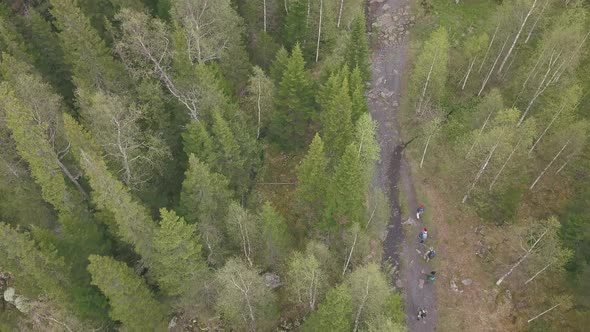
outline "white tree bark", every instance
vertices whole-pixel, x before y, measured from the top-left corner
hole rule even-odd
[[[71,173],[67,167],[60,161],[62,160],[57,159],[57,163],[61,170],[76,187],[81,194],[82,194],[84,198],[88,198],[88,194],[86,192],[82,187],[77,180]]]
[[[571,154],[570,155],[566,157],[566,160],[561,167],[557,170],[555,174],[557,175],[558,174],[565,168],[571,159],[573,155],[573,153]]]
[[[251,259],[251,247],[249,237],[249,233],[245,225],[243,225],[241,218],[238,218],[238,225],[240,232],[240,233],[242,240],[243,251],[246,258],[251,268],[253,265],[253,263]]]
[[[549,226],[542,234],[525,253],[502,277],[497,280],[496,285],[498,286],[504,281],[506,277],[510,276],[510,275],[514,270],[517,267],[531,254],[536,247],[537,245],[542,239],[545,236],[549,229]]]
[[[464,90],[465,87],[470,74],[474,64],[477,58],[477,56],[475,56],[470,64],[468,68],[468,70],[464,78],[464,79],[461,90]]]
[[[339,29],[341,22],[341,20],[343,9],[344,0],[341,0],[340,5],[338,18],[337,22],[337,26]]]
[[[529,32],[524,42],[525,44],[528,43],[529,40],[539,21],[542,16],[549,1],[550,0],[546,0],[541,10]]]
[[[488,82],[497,63],[508,41],[508,38],[511,36],[508,36],[505,41],[503,45],[490,70],[486,76],[478,93],[477,96],[480,96]]]
[[[266,0],[263,0],[263,12],[264,28],[264,32],[268,31],[267,30],[267,13]]]
[[[543,132],[539,137],[534,143],[530,150],[528,151],[529,155],[534,149],[546,133],[552,125],[553,123],[559,115],[565,108],[565,103],[564,103],[558,112],[557,112]]]
[[[523,284],[525,285],[532,281],[541,273],[546,270],[549,266],[553,264],[553,262],[551,262],[549,263],[534,275]]]
[[[369,286],[370,278],[368,277],[367,279],[366,290],[365,294],[358,309],[355,317],[355,321],[354,325],[353,332],[357,332],[359,326],[359,322],[360,316],[364,308],[365,303],[369,293]]]
[[[556,76],[554,80],[557,81],[561,78],[561,76],[569,66],[569,65],[572,61],[574,57],[580,50],[590,34],[590,30],[584,37],[576,49],[570,56],[563,67],[563,68],[560,73]]]
[[[429,82],[433,68],[435,62],[437,57],[437,54],[435,54],[428,73],[427,78],[425,82],[421,96],[419,102],[417,113],[420,114],[421,112],[422,103],[425,96],[426,92]]]
[[[315,310],[315,304],[317,296],[317,285],[316,270],[315,270],[313,271],[312,272],[312,278],[310,283],[309,294],[309,302],[310,310],[313,311]]]
[[[488,46],[485,53],[481,64],[478,70],[478,74],[482,69],[487,59],[487,57],[492,46],[499,28],[500,23],[498,23],[498,24]]]
[[[506,62],[510,56],[519,38],[528,19],[536,7],[536,5],[538,0],[534,0],[521,25],[511,45],[498,70],[499,75],[502,71]]]
[[[423,153],[420,164],[420,168],[422,168],[425,157],[429,143],[431,138],[434,134],[430,134],[427,140]]]
[[[288,11],[288,0],[284,0],[284,6],[285,12],[286,14],[290,13]]]
[[[551,311],[560,305],[562,303],[558,303],[560,304],[555,305],[549,309],[534,317],[528,320],[527,323],[529,323],[534,320]]]
[[[376,204],[367,223],[365,227],[365,230],[367,230],[372,220],[377,207],[377,206]]]
[[[342,276],[343,278],[345,274],[349,265],[351,259],[356,243],[358,236],[358,231],[355,235],[355,237],[352,245],[347,259],[343,270]]]
[[[543,58],[544,50],[543,50],[540,55],[534,66],[531,71],[530,70],[527,76],[527,77],[523,83],[520,91],[515,99],[514,103],[512,106],[514,107],[516,103],[524,91],[526,86],[528,82],[535,73],[535,77],[536,75],[536,69],[539,64]]]
[[[494,111],[490,112],[480,130],[478,134],[470,148],[465,157],[466,158],[467,158],[473,149],[477,142],[481,136],[490,118],[493,113],[493,112]]]
[[[466,202],[471,192],[474,188],[482,174],[483,174],[489,163],[496,149],[499,144],[499,140],[493,147],[487,157],[484,163],[480,168],[475,178],[467,192],[462,201],[462,204]]]
[[[323,13],[323,0],[320,0],[319,22],[318,27],[318,36],[317,40],[316,53],[315,62],[318,62],[319,56],[319,51],[321,36],[322,19]]]
[[[259,139],[260,135],[261,117],[261,84],[259,79],[258,81],[258,93],[257,100],[258,116],[257,133],[257,137],[255,138]]]
[[[571,137],[564,145],[561,150],[560,150],[546,167],[540,174],[533,183],[530,187],[529,190],[532,190],[537,183],[545,173],[551,166],[554,162],[564,150],[570,142],[571,141]]]
[[[520,144],[522,140],[523,139],[520,139],[515,146],[504,163],[501,168],[495,176],[491,183],[490,182],[489,190],[492,190],[493,186],[497,180],[507,164],[510,160]]]
[[[236,281],[233,276],[231,276],[231,280],[233,285],[239,290],[242,292],[246,301],[247,306],[249,310],[249,314],[251,322],[253,323],[255,322],[255,318],[252,305],[251,304],[250,297],[249,293],[250,289],[249,285],[246,285],[246,284],[242,277],[240,273],[238,271],[238,276],[240,280],[242,286],[238,285]]]

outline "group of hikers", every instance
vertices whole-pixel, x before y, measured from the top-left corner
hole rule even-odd
[[[423,257],[426,262],[428,262],[436,256],[436,253],[433,247],[429,247],[429,248],[425,253]],[[418,235],[418,238],[421,244],[424,244],[428,237],[428,228],[423,228]],[[426,308],[419,308],[417,316],[417,320],[425,320],[426,316],[427,316],[427,312]],[[436,272],[431,270],[430,274],[426,274],[426,282],[431,283],[435,282],[436,276]],[[419,220],[421,215],[425,212],[424,204],[421,204],[416,211],[416,219]]]

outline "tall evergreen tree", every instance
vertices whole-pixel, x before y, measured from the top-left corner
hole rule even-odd
[[[285,20],[285,24],[283,27],[283,39],[287,48],[294,49],[298,43],[301,45],[306,42],[308,37],[307,10],[307,2],[302,0],[289,1],[289,8],[287,16]]]
[[[328,155],[337,159],[341,156],[347,145],[351,142],[353,134],[352,113],[352,104],[349,93],[349,89],[347,75],[349,73],[343,72],[342,75],[333,74],[327,83],[330,87],[325,87],[323,93],[322,112],[321,119],[322,129],[321,133],[326,145]]]
[[[312,215],[317,217],[322,209],[326,200],[326,196],[328,181],[327,182],[328,175],[327,171],[328,161],[325,155],[323,142],[320,136],[316,134],[309,148],[309,150],[301,164],[297,169],[297,179],[298,177],[297,194],[298,198]]]
[[[89,258],[90,263],[88,269],[92,276],[92,284],[98,287],[105,296],[109,299],[110,307],[110,315],[113,320],[121,322],[126,329],[137,331],[153,331],[165,329],[165,318],[163,309],[159,303],[155,300],[153,295],[141,277],[135,274],[134,270],[129,267],[124,263],[117,261],[110,257],[92,255]]]
[[[365,216],[365,198],[366,186],[363,180],[363,171],[359,162],[358,149],[354,144],[350,144],[345,151],[335,168],[334,174],[328,187],[326,207],[324,213],[324,226],[331,230],[337,229],[340,227],[349,227],[354,223],[358,223],[362,222]]]
[[[365,27],[365,20],[364,15],[359,15],[353,20],[352,29],[348,43],[347,49],[346,60],[349,68],[359,68],[361,75],[364,81],[368,81],[371,79],[371,75],[369,59],[369,50]]]
[[[289,54],[287,50],[282,46],[277,52],[274,60],[271,66],[270,71],[270,76],[278,86],[280,83],[287,68],[289,61]]]
[[[368,107],[367,102],[365,96],[366,86],[362,77],[361,71],[358,66],[353,69],[351,73],[349,82],[351,99],[352,105],[352,120],[354,124],[359,119],[362,114],[368,113]]]
[[[263,247],[261,251],[263,265],[276,271],[281,265],[288,254],[289,254],[292,247],[293,241],[292,237],[284,218],[272,206],[269,202],[265,202],[259,215],[259,220],[260,233],[263,240]]]
[[[306,128],[312,113],[312,90],[309,79],[305,70],[305,65],[300,47],[296,45],[293,50],[285,71],[278,88],[276,105],[277,113],[272,129],[272,134],[281,145],[289,148],[301,146],[304,142]]]
[[[365,175],[364,179],[366,184],[370,183],[370,182],[373,177],[376,161],[378,161],[380,157],[380,147],[376,137],[377,124],[371,117],[369,113],[363,113],[356,123],[354,138],[354,141],[358,149],[358,154],[361,167]]]

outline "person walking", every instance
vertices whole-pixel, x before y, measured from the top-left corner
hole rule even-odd
[[[426,281],[430,283],[434,283],[434,282],[436,279],[436,273],[435,271],[431,271],[431,273],[426,277]]]
[[[422,309],[419,309],[417,316],[417,320],[422,320],[420,319],[424,320],[425,319],[427,314],[427,310],[424,308],[420,308]]]
[[[425,228],[419,233],[418,237],[420,241],[420,243],[424,243],[424,241],[426,241],[428,236],[428,232],[427,228]]]
[[[423,204],[422,204],[417,208],[416,213],[416,217],[419,221],[421,215],[424,213],[425,209]]]
[[[431,259],[433,259],[434,258],[436,254],[434,249],[432,248],[434,247],[430,247],[428,251],[425,253],[424,258],[426,261],[427,262]]]

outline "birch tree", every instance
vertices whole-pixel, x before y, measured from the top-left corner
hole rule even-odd
[[[258,271],[250,267],[245,263],[238,259],[232,259],[227,262],[223,268],[218,271],[217,278],[220,287],[216,305],[217,311],[222,314],[229,327],[233,329],[251,331],[266,330],[274,326],[276,316],[276,300],[275,296],[265,284],[263,277],[259,275]]]
[[[479,59],[484,48],[488,44],[489,36],[485,33],[478,35],[474,35],[467,39],[464,46],[465,54],[469,60],[466,72],[460,82],[461,86],[461,90],[464,90],[475,64]]]
[[[274,101],[275,87],[273,82],[268,78],[260,67],[256,66],[253,69],[254,73],[250,78],[247,90],[248,95],[247,99],[249,106],[248,108],[252,110],[254,114],[253,118],[257,124],[256,138],[259,139],[261,134],[261,130],[264,131],[268,126],[273,116],[274,110]]]
[[[521,20],[519,28],[509,48],[500,65],[498,69],[498,73],[501,73],[507,61],[511,55],[514,48],[519,39],[524,28],[528,20],[532,13],[537,7],[538,0],[532,0],[529,9]]]
[[[248,211],[236,203],[234,202],[230,204],[226,220],[226,226],[225,228],[230,239],[235,248],[241,253],[241,255],[250,267],[254,267],[254,259],[260,246],[259,239],[260,235],[256,226],[256,220]]]
[[[296,251],[291,257],[288,263],[287,272],[287,290],[289,294],[289,298],[299,306],[304,314],[315,311],[317,305],[322,299],[326,289],[327,283],[326,276],[320,264],[313,254],[304,255]]]
[[[350,316],[351,317],[353,308],[352,303],[352,299],[347,286],[348,285],[342,284],[328,291],[326,298],[319,306],[318,310],[310,314],[309,318],[305,320],[304,324],[302,326],[302,331],[308,332],[319,331],[341,331],[350,330],[351,326]]]

